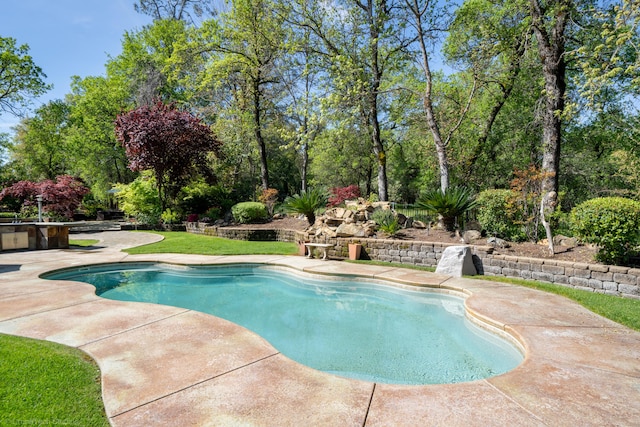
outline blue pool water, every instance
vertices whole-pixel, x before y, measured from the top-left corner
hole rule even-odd
[[[513,345],[466,320],[462,298],[451,295],[411,290],[380,284],[349,280],[320,280],[260,265],[208,266],[204,267],[149,264],[111,264],[100,266],[70,269],[46,275],[48,279],[74,280],[94,284],[97,294],[105,298],[123,301],[141,301],[187,308],[221,317],[243,326],[262,336],[287,357],[319,370],[343,376],[378,382],[406,384],[430,384],[464,382],[494,376],[513,369],[523,360],[522,355]]]

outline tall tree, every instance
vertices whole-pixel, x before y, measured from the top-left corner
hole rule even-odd
[[[525,80],[531,80],[531,68],[534,67],[534,75],[539,73],[539,67],[535,65],[532,57],[530,25],[525,1],[521,0],[505,2],[498,2],[487,0],[474,0],[464,2],[456,12],[443,47],[444,54],[453,66],[473,75],[478,82],[478,92],[470,113],[476,137],[466,136],[465,145],[469,146],[462,166],[463,178],[467,183],[478,171],[476,164],[483,154],[496,150],[490,144],[500,143],[494,138],[490,138],[492,130],[513,92],[518,92]],[[533,104],[520,106],[525,110],[533,110]],[[523,71],[525,76],[521,78]]]
[[[581,73],[575,73],[573,77],[581,94],[586,100],[589,107],[601,109],[611,102],[610,91],[621,92],[623,96],[614,98],[622,98],[628,101],[631,97],[636,99],[640,93],[640,3],[636,0],[619,0],[607,3],[605,8],[590,7],[585,14],[583,27],[588,37],[581,37],[579,46],[568,53],[570,58],[578,64]]]
[[[319,83],[321,76],[321,69],[317,63],[318,59],[313,48],[309,30],[306,28],[302,28],[294,34],[292,54],[285,56],[280,72],[286,93],[281,101],[288,126],[284,127],[282,131],[284,138],[292,143],[295,148],[300,154],[300,173],[301,177],[300,192],[305,193],[308,185],[309,157],[310,147],[318,136],[323,127],[323,120],[320,108],[321,100],[326,94],[320,90]]]
[[[126,32],[123,37],[122,48],[122,53],[107,63],[107,73],[110,77],[120,79],[121,83],[125,84],[133,102],[137,105],[150,105],[155,103],[158,98],[166,102],[179,101],[184,101],[184,87],[174,78],[183,64],[175,62],[175,54],[177,46],[183,44],[187,36],[187,27],[184,21],[169,19],[155,21],[138,32]]]
[[[567,67],[565,59],[566,31],[570,21],[571,13],[574,9],[574,4],[572,0],[529,0],[529,11],[531,18],[533,31],[537,39],[539,56],[542,65],[544,82],[544,96],[545,106],[543,114],[542,159],[542,170],[543,174],[542,189],[543,194],[540,209],[541,219],[546,232],[550,252],[554,253],[553,238],[549,218],[557,205],[562,129],[562,123],[565,111],[566,79],[566,73]]]
[[[66,137],[68,129],[69,107],[66,103],[60,100],[55,100],[41,106],[35,112],[34,117],[23,119],[17,127],[17,132],[15,138],[16,142],[12,148],[12,158],[22,177],[34,180],[51,179],[68,172],[72,166],[71,160],[66,142]]]
[[[207,63],[201,75],[201,81],[204,86],[215,87],[216,93],[227,92],[229,104],[243,117],[248,118],[237,122],[244,128],[248,126],[254,142],[258,149],[261,185],[264,190],[270,188],[267,141],[265,130],[270,114],[273,110],[275,99],[279,96],[281,79],[276,71],[278,63],[286,48],[286,30],[281,16],[275,12],[273,5],[270,0],[235,0],[231,2],[229,11],[220,15],[218,19],[203,22],[200,40],[197,40],[194,49],[207,54]],[[243,129],[241,134],[248,135],[247,129]]]
[[[212,134],[210,128],[188,112],[180,111],[173,105],[169,105],[159,102],[152,106],[143,106],[118,116],[116,120],[116,136],[125,148],[129,162],[129,166],[133,171],[153,170],[163,211],[189,177],[196,171],[206,174],[206,157],[208,153],[218,153],[222,144]]]
[[[362,132],[370,139],[372,150],[377,162],[377,187],[379,200],[388,200],[388,185],[386,144],[383,136],[384,98],[390,76],[400,70],[405,59],[405,51],[408,41],[404,36],[403,23],[399,17],[400,11],[396,0],[337,0],[332,3],[330,8],[322,1],[297,3],[295,9],[297,25],[311,30],[316,38],[327,61],[327,70],[331,75],[334,94],[330,98],[338,109],[349,105],[355,115],[360,117]]]
[[[23,114],[24,110],[28,107],[30,100],[43,94],[52,87],[43,81],[46,77],[41,68],[36,65],[28,52],[30,48],[25,44],[18,47],[15,39],[10,37],[0,37],[0,111],[7,112],[18,116]]]
[[[446,15],[439,11],[435,1],[427,0],[404,0],[405,5],[411,25],[416,33],[416,40],[418,47],[419,62],[425,76],[425,88],[422,97],[425,117],[433,139],[438,159],[440,174],[440,188],[443,193],[448,189],[450,180],[449,173],[449,160],[447,150],[454,132],[459,128],[469,108],[477,87],[475,77],[467,99],[458,115],[458,118],[449,131],[447,135],[443,136],[441,125],[438,121],[435,109],[433,89],[434,84],[430,61],[431,48],[434,41],[432,34],[444,31],[448,25],[446,21]]]
[[[70,126],[68,132],[67,143],[70,149],[70,156],[73,160],[74,173],[81,177],[91,188],[95,200],[105,200],[114,183],[127,183],[135,179],[135,174],[127,166],[127,158],[122,146],[116,139],[113,125],[118,114],[132,108],[126,83],[121,77],[107,75],[107,77],[74,77],[72,84],[72,93],[67,97],[70,107]]]
[[[134,9],[139,13],[145,14],[152,17],[156,20],[167,19],[187,21],[191,23],[195,23],[196,18],[200,18],[215,14],[216,6],[221,6],[220,1],[212,0],[138,0],[134,5]]]

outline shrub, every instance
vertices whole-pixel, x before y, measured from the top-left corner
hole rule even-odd
[[[514,169],[514,177],[511,183],[511,189],[514,193],[515,197],[514,202],[518,208],[519,216],[518,220],[522,224],[524,233],[527,239],[533,242],[537,242],[542,231],[542,219],[540,211],[540,206],[542,201],[543,193],[542,185],[543,181],[553,175],[553,173],[544,171],[534,165],[529,165],[527,169]],[[546,220],[552,220],[549,216]]]
[[[197,214],[189,214],[187,217],[186,222],[197,222],[199,218],[199,215]]]
[[[181,217],[179,213],[172,209],[168,208],[161,214],[161,218],[164,224],[172,224],[177,223],[179,222]]]
[[[355,199],[359,198],[361,194],[359,186],[355,184],[353,184],[346,187],[335,187],[330,189],[331,195],[328,200],[328,207],[335,207],[343,204],[347,200]]]
[[[417,205],[422,208],[441,216],[443,227],[448,231],[453,231],[455,227],[457,218],[475,207],[476,203],[472,195],[471,190],[463,187],[451,187],[444,192],[437,190],[430,191],[426,194],[418,201]]]
[[[596,259],[604,263],[623,264],[627,262],[640,242],[640,203],[632,200],[618,197],[593,198],[573,208],[570,217],[571,228],[575,236],[585,242],[596,244],[599,249],[596,255]]]
[[[286,198],[284,202],[284,207],[287,212],[302,214],[307,218],[309,225],[313,225],[315,222],[315,212],[319,209],[326,206],[327,202],[327,198],[324,193],[316,189],[311,189],[301,194],[297,194]]]
[[[42,195],[42,211],[52,217],[58,219],[72,219],[75,211],[80,205],[85,195],[90,192],[89,188],[85,186],[82,180],[69,175],[61,175],[56,177],[56,181],[50,180],[45,180],[40,182],[20,181],[4,189],[0,193],[0,200],[4,200],[4,198],[16,198],[24,201],[24,207],[37,206],[36,195]]]
[[[221,218],[222,216],[222,209],[219,207],[210,207],[205,213],[205,217],[207,217],[214,221]]]
[[[191,182],[191,183],[181,189],[178,199],[179,199],[178,207],[184,212],[188,212],[205,213],[210,207],[214,206],[220,210],[226,212],[232,207],[234,203],[228,189],[220,185],[212,185],[208,184],[202,180]],[[215,217],[217,218],[220,216],[220,212]]]
[[[232,213],[235,221],[239,223],[252,223],[265,221],[268,217],[266,206],[262,203],[256,202],[242,202],[232,206]]]
[[[262,190],[260,195],[258,196],[258,200],[265,205],[270,216],[273,216],[275,206],[277,202],[279,193],[277,189],[272,188],[268,188]]]
[[[372,220],[378,224],[378,228],[382,231],[388,233],[392,235],[396,233],[400,228],[397,218],[393,211],[386,209],[376,209],[372,215]]]
[[[525,236],[521,222],[521,216],[514,201],[518,197],[512,190],[500,189],[492,189],[481,192],[476,199],[477,205],[477,219],[483,229],[489,234],[503,238],[510,241],[518,241],[523,240]]]
[[[134,216],[139,223],[153,225],[158,224],[161,217],[161,211],[160,200],[155,185],[155,178],[148,172],[144,172],[130,184],[117,184],[113,187],[118,190],[115,195],[119,202],[122,209],[127,215]]]

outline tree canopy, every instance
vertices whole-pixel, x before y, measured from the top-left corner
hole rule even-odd
[[[46,92],[51,87],[43,81],[46,77],[41,68],[36,65],[29,53],[29,48],[26,44],[18,46],[16,39],[9,37],[0,37],[0,111],[10,113],[18,116],[22,115],[33,99]]]
[[[196,206],[185,201],[188,186],[204,185],[211,194],[217,194],[212,170],[225,188],[225,202],[253,200],[265,189],[276,189],[281,200],[307,190],[357,186],[363,197],[412,203],[431,190],[465,185],[477,193],[489,189],[510,189],[523,170],[532,181],[520,187],[536,189],[537,214],[551,228],[561,215],[590,197],[616,195],[639,198],[640,190],[636,165],[640,164],[639,58],[640,6],[633,0],[601,2],[570,0],[466,0],[456,3],[421,0],[233,0],[224,4],[211,0],[132,0],[139,11],[155,18],[154,23],[122,35],[122,53],[106,61],[105,75],[75,78],[68,98],[47,104],[19,123],[12,140],[2,142],[9,157],[1,176],[9,182],[50,178],[63,173],[82,177],[102,203],[112,185],[128,185],[144,170],[153,170],[163,207]],[[45,89],[42,71],[31,63],[27,91],[9,101],[14,106]],[[5,56],[29,63],[26,47],[18,48],[12,39],[2,39]],[[212,195],[208,210],[222,206]],[[205,137],[210,128],[217,137]],[[10,82],[2,76],[0,86]]]
[[[118,116],[115,125],[116,137],[124,147],[129,161],[129,168],[134,171],[154,170],[163,211],[169,199],[173,199],[179,190],[196,171],[213,177],[206,165],[207,153],[219,153],[221,144],[212,134],[211,129],[190,113],[178,110],[174,104],[165,104],[160,101],[151,106],[143,106]]]

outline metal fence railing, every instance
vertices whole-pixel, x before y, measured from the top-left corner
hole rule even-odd
[[[424,209],[422,209],[412,204],[404,204],[392,202],[391,204],[392,208],[397,212],[402,214],[415,220],[424,221],[422,222],[428,223],[434,220],[434,216]]]

